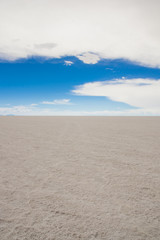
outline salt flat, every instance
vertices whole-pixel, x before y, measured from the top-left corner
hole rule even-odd
[[[119,240],[160,240],[160,117],[13,117],[0,117],[0,240],[72,240],[77,239],[88,240],[92,239]]]

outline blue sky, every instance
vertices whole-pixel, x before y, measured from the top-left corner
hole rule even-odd
[[[150,115],[160,115],[160,42],[159,24],[160,18],[159,13],[160,5],[160,1],[156,0],[151,1],[127,0],[83,0],[79,1],[69,0],[50,1],[36,0],[15,0],[12,2],[9,0],[0,0],[0,53],[0,115],[98,115]]]
[[[132,109],[137,109],[137,106],[132,106],[124,102],[114,101],[104,96],[87,96],[75,94],[73,91],[76,87],[76,86],[83,85],[89,82],[104,82],[117,79],[139,79],[137,78],[146,79],[148,78],[153,79],[158,79],[160,75],[160,69],[143,67],[121,59],[117,60],[102,60],[96,64],[86,64],[74,57],[67,57],[59,59],[54,59],[46,60],[42,58],[35,58],[26,59],[13,62],[0,62],[0,108],[9,108],[7,114],[20,114],[22,113],[10,110],[16,106],[20,106],[20,112],[23,105],[24,107],[24,114],[43,114],[44,109],[48,109],[47,115],[66,114],[106,115],[105,111],[117,112],[117,113]],[[73,63],[70,65],[66,65],[66,60]]]

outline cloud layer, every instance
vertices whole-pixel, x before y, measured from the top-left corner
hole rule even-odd
[[[114,111],[114,110],[93,111],[81,111],[65,110],[61,111],[53,109],[47,108],[43,109],[38,107],[26,106],[15,106],[11,107],[0,107],[0,116],[10,115],[21,116],[160,116],[160,110],[148,109],[131,109]]]
[[[107,97],[113,101],[122,102],[138,108],[142,108],[145,111],[160,111],[160,80],[146,79],[126,79],[122,78],[124,79],[118,79],[110,81],[96,82],[92,82],[77,86],[75,88],[72,92],[77,95],[90,96],[100,96]]]
[[[76,56],[85,63],[94,63],[98,62],[100,58],[109,58],[114,59],[119,58],[123,58],[138,62],[138,63],[149,66],[160,67],[160,33],[159,28],[160,16],[159,12],[160,6],[160,0],[103,0],[58,0],[13,0],[0,0],[0,59],[14,60],[20,58],[26,58],[33,55],[42,56],[49,58],[55,58],[63,56]]]

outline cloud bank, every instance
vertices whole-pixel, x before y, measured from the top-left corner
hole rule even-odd
[[[126,79],[122,78],[124,79],[118,79],[110,81],[103,81],[86,83],[82,85],[78,86],[76,86],[74,90],[72,92],[77,95],[88,96],[100,96],[107,97],[113,101],[122,102],[141,109],[146,112],[150,111],[151,112],[160,112],[160,78],[159,80],[147,79]]]
[[[5,0],[0,0],[0,59],[13,61],[20,58],[27,58],[31,56],[43,56],[47,58],[59,58],[63,56],[75,56],[85,63],[92,64],[97,63],[101,58],[112,59],[122,58],[137,62],[140,64],[155,67],[160,67],[160,33],[159,28],[160,16],[159,12],[160,6],[160,0],[103,0],[58,0]]]

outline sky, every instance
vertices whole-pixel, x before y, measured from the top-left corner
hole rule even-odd
[[[0,0],[0,115],[76,115],[133,116],[160,116],[160,29],[159,25],[160,19],[160,0],[60,0]]]

